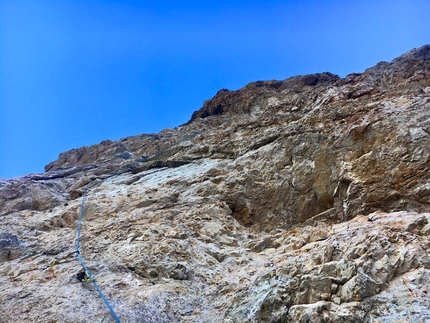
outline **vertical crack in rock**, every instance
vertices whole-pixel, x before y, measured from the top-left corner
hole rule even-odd
[[[430,193],[430,45],[425,45],[397,58],[343,78],[327,73],[299,76],[280,81],[256,81],[237,91],[221,90],[194,113],[187,124],[155,134],[133,136],[64,152],[45,168],[46,172],[0,181],[0,320],[7,322],[77,322],[106,320],[109,314],[91,286],[80,281],[81,265],[73,258],[63,261],[74,247],[80,200],[85,188],[94,183],[85,203],[81,244],[85,260],[123,322],[361,322],[430,321]]]

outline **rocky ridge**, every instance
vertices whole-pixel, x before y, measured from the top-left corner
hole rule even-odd
[[[221,90],[194,113],[187,124],[155,134],[134,136],[65,152],[45,168],[45,173],[0,181],[0,214],[3,224],[0,230],[0,322],[93,322],[114,320],[92,285],[76,280],[82,269],[75,257],[66,257],[74,248],[77,221],[84,188],[127,166],[123,171],[89,190],[83,213],[82,255],[122,322],[430,322],[430,238],[430,45],[425,45],[388,62],[382,62],[360,74],[351,74],[344,78],[328,73],[299,76],[282,81],[257,81],[237,91]]]

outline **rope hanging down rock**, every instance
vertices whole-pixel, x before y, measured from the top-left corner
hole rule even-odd
[[[78,220],[76,244],[75,253],[82,266],[89,278],[89,281],[93,283],[94,286],[110,311],[112,315],[116,322],[120,323],[120,320],[113,308],[99,287],[91,273],[85,263],[81,255],[80,250],[80,243],[81,231],[83,216],[84,205],[89,189],[99,185],[115,176],[119,175],[125,172],[130,171],[137,167],[140,163],[149,161],[152,158],[164,152],[179,143],[176,143],[168,147],[158,151],[150,156],[142,157],[136,162],[128,165],[114,173],[87,186],[84,190],[80,207],[79,220]],[[180,143],[187,140],[199,134],[201,132],[194,132],[179,142]]]
[[[85,271],[88,276],[96,289],[108,308],[112,315],[116,321],[116,322],[120,323],[120,319],[119,318],[112,307],[99,287],[88,268],[85,263],[80,253],[79,247],[80,243],[81,224],[82,224],[84,204],[85,200],[88,190],[88,188],[85,188],[80,209],[80,215],[78,223],[78,229],[76,247],[75,252],[77,257]],[[100,184],[101,182],[97,183]]]

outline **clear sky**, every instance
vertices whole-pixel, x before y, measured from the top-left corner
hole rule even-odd
[[[389,61],[410,49],[430,43],[430,1],[426,0],[354,0],[214,1],[189,1],[41,0],[0,0],[0,177],[13,177],[35,172],[43,172],[44,165],[56,159],[60,152],[109,139],[113,140],[136,134],[158,132],[167,127],[173,128],[188,121],[193,111],[198,109],[221,88],[236,90],[255,80],[284,79],[295,75],[329,71],[343,77],[352,72],[361,72],[382,60]]]

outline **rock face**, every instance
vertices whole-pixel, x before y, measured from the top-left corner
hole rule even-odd
[[[382,62],[360,74],[352,74],[343,79],[329,73],[300,76],[281,81],[261,81],[252,83],[237,91],[221,90],[198,111],[187,124],[155,134],[135,136],[60,153],[59,159],[47,165],[45,173],[0,181],[0,322],[109,322],[114,320],[93,285],[77,280],[83,268],[73,255],[77,234],[77,225],[83,192],[87,189],[82,215],[81,255],[122,322],[425,322],[430,321],[430,94],[430,49],[429,45],[410,51],[389,63]]]

